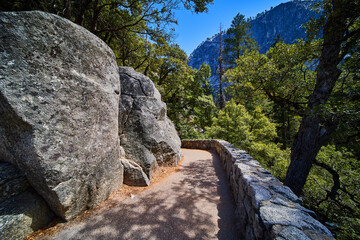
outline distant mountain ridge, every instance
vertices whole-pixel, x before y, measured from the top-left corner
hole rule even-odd
[[[250,21],[252,28],[251,26],[252,37],[254,37],[260,47],[260,53],[266,53],[274,42],[277,35],[280,34],[282,40],[286,43],[290,44],[295,43],[297,39],[306,39],[306,34],[305,29],[302,25],[310,20],[310,18],[316,18],[318,15],[312,7],[314,1],[302,1],[296,0],[281,4],[257,15],[256,18]],[[215,36],[207,39],[203,42],[190,54],[189,58],[188,65],[194,68],[198,69],[204,62],[211,67],[212,76],[210,79],[211,83],[216,92],[218,88],[218,76],[215,75],[218,64],[220,41],[220,34],[216,34]],[[225,39],[227,34],[222,34]]]

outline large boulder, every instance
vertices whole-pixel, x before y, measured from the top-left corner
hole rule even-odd
[[[151,180],[153,174],[157,167],[164,164],[172,165],[176,165],[180,157],[180,149],[181,143],[174,126],[167,116],[166,104],[161,101],[161,96],[159,92],[155,87],[153,82],[146,76],[135,71],[129,67],[119,67],[121,87],[121,95],[119,121],[119,133],[121,145],[124,149],[126,159],[130,160],[131,164],[125,164],[124,175],[124,183],[131,185],[147,185],[149,181],[146,178],[146,176]],[[145,173],[144,175],[141,170]]]
[[[55,15],[36,11],[32,12],[0,12],[0,158],[15,165],[24,172],[30,183],[46,201],[54,212],[65,219],[70,219],[87,208],[92,208],[105,199],[120,187],[123,181],[123,167],[120,161],[120,149],[118,133],[118,115],[120,88],[118,69],[114,54],[104,42],[83,28],[67,20]]]

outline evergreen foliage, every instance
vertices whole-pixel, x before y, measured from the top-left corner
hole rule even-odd
[[[163,101],[167,103],[168,111],[168,116],[172,119],[179,134],[182,139],[199,138],[204,137],[203,133],[206,126],[210,126],[212,123],[212,118],[216,112],[216,107],[212,98],[210,86],[207,79],[210,77],[210,67],[204,63],[199,70],[192,69],[191,67],[187,66],[187,58],[185,53],[178,46],[174,46],[168,50],[168,53],[172,53],[161,59],[161,63],[159,66],[160,71],[153,76],[152,78],[156,84],[162,96]],[[183,55],[182,59],[179,55]]]
[[[225,62],[230,66],[235,66],[235,60],[245,53],[247,51],[258,50],[257,44],[254,39],[251,37],[249,20],[245,20],[245,16],[239,13],[238,13],[232,21],[230,28],[228,29],[226,33],[228,37],[224,39],[225,46],[224,48]]]
[[[289,167],[289,157],[284,161],[280,154],[275,150],[271,150],[276,156],[275,164],[269,165],[271,172],[296,192],[302,195],[308,207],[315,210],[334,232],[339,239],[359,239],[360,196],[359,187],[359,121],[360,117],[359,108],[359,66],[360,26],[359,3],[355,1],[345,0],[341,1],[322,1],[321,6],[324,10],[323,17],[318,20],[312,20],[308,25],[309,38],[305,41],[300,40],[296,44],[288,45],[277,39],[270,50],[265,54],[260,54],[256,51],[245,53],[236,60],[236,66],[228,71],[226,75],[229,82],[228,92],[234,100],[245,105],[247,110],[251,112],[258,106],[262,106],[266,114],[277,126],[278,137],[273,142],[280,143],[285,151],[292,145],[291,155],[292,163]],[[247,150],[265,164],[262,158],[257,156],[257,151],[251,150],[249,143]],[[295,183],[301,179],[307,180],[303,190],[301,183]],[[297,160],[299,164],[292,165]]]
[[[168,115],[172,120],[182,139],[199,138],[218,138],[226,140],[247,151],[274,175],[302,196],[306,205],[317,212],[323,222],[332,229],[338,239],[360,239],[360,110],[360,2],[356,0],[329,0],[317,1],[323,16],[317,20],[311,20],[307,25],[308,38],[293,44],[285,44],[278,35],[267,54],[260,54],[249,32],[249,22],[240,14],[236,15],[227,33],[229,37],[225,39],[224,57],[228,68],[224,78],[229,82],[225,94],[232,99],[220,110],[215,106],[211,93],[211,87],[208,81],[210,74],[210,67],[204,63],[197,71],[187,65],[187,55],[176,45],[171,43],[171,24],[176,23],[173,11],[180,3],[196,13],[205,11],[212,0],[183,0],[179,1],[163,0],[84,0],[80,1],[62,0],[49,1],[43,0],[17,1],[2,1],[0,10],[41,10],[57,14],[85,27],[105,41],[114,50],[119,65],[130,66],[150,77],[155,83],[168,107]]]
[[[326,145],[319,152],[315,164],[311,170],[304,189],[304,202],[315,210],[324,222],[336,223],[334,229],[337,234],[337,239],[360,239],[360,223],[359,219],[360,213],[360,164],[359,160],[355,158],[354,154],[346,148],[339,148],[334,145]]]
[[[210,138],[219,139],[223,139],[230,142],[239,148],[247,151],[265,167],[271,168],[272,166],[276,165],[274,174],[279,176],[281,179],[281,176],[276,168],[278,168],[278,162],[286,162],[288,158],[288,151],[281,150],[279,144],[274,143],[274,140],[277,136],[276,129],[276,125],[267,118],[260,107],[256,107],[250,114],[246,109],[245,106],[241,104],[236,104],[235,100],[233,99],[226,104],[223,110],[219,110],[218,117],[213,117],[213,123],[211,127],[207,127],[207,136]]]

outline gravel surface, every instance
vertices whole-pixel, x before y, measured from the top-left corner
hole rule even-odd
[[[228,182],[223,169],[216,153],[200,150],[181,149],[185,160],[180,168],[163,181],[155,184],[144,191],[123,201],[118,205],[103,212],[56,234],[52,239],[159,239],[224,239],[228,240],[237,239],[235,228],[234,205]]]

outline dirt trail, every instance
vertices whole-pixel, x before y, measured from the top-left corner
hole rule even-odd
[[[181,167],[163,181],[157,183],[134,196],[123,201],[118,205],[89,218],[83,222],[77,223],[51,237],[53,239],[151,239],[236,239],[234,214],[234,206],[228,182],[217,155],[211,152],[199,150],[182,149],[184,159]]]

